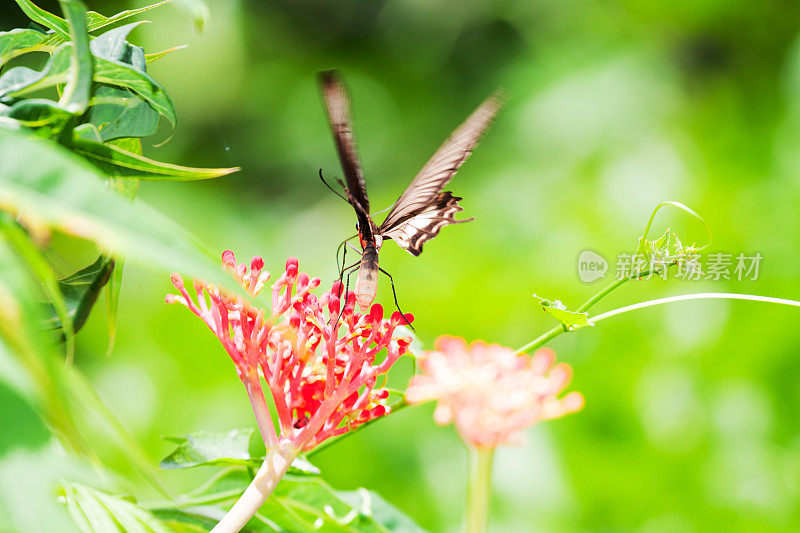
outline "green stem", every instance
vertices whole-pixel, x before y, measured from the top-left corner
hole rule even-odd
[[[518,355],[538,348],[545,344],[550,340],[565,332],[564,327],[562,326],[557,326],[547,332],[521,347],[516,352]]]
[[[726,299],[755,301],[800,307],[800,301],[755,295],[732,293],[695,293],[675,296],[652,300],[626,306],[597,315],[589,320],[593,324],[611,317],[635,310],[674,302],[701,299]]]
[[[627,276],[613,282],[598,292],[578,308],[576,312],[585,312],[603,298],[628,281],[635,278]],[[518,349],[516,353],[519,354],[536,349],[566,331],[563,326],[557,326]],[[638,277],[643,277],[650,274],[653,270],[648,270],[638,274]]]
[[[651,269],[631,274],[613,282],[593,296],[576,310],[580,313],[585,312],[603,298],[628,281],[635,279],[641,279],[661,269]],[[656,215],[662,207],[670,206],[683,210],[699,220],[707,231],[709,240],[703,247],[709,245],[712,237],[710,229],[703,218],[694,211],[682,203],[673,201],[666,201],[659,203],[652,212],[642,235],[639,240],[639,247],[637,251],[637,256],[642,250],[642,244],[646,239]],[[536,349],[562,333],[569,331],[564,325],[554,328],[525,345],[517,350],[517,354]],[[665,269],[677,265],[676,260],[660,268]]]
[[[491,490],[491,471],[494,448],[481,448],[469,447],[470,456],[467,518],[466,533],[485,533],[488,529],[488,525]]]
[[[585,312],[596,303],[632,278],[626,276],[612,283],[594,295],[577,309],[577,312]],[[650,271],[646,271],[641,276],[649,275]]]
[[[589,323],[593,325],[600,321],[631,311],[659,305],[681,301],[704,299],[725,299],[754,301],[800,307],[800,301],[764,296],[734,293],[696,293],[675,296],[642,302],[615,309],[589,318]],[[537,348],[543,345],[548,341],[566,331],[562,326],[558,326],[520,348],[516,353],[520,354]]]

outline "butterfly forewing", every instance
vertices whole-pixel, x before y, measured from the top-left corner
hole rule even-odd
[[[442,226],[458,222],[453,216],[461,209],[457,202],[460,198],[454,197],[448,192],[442,193],[442,189],[449,182],[476,145],[505,101],[505,96],[498,92],[487,99],[456,129],[419,172],[396,202],[379,228],[379,234],[392,239],[415,256],[420,254],[423,242],[437,235]]]
[[[505,101],[505,97],[499,91],[487,99],[456,129],[419,172],[394,205],[381,226],[381,230],[387,230],[403,219],[430,205],[437,197],[472,151]]]
[[[319,79],[328,114],[330,124],[335,140],[340,160],[345,176],[350,199],[359,205],[354,205],[361,228],[367,231],[370,226],[367,220],[369,212],[369,203],[366,191],[365,180],[358,156],[355,139],[351,128],[350,101],[345,85],[337,75],[335,71],[326,71],[319,74]]]

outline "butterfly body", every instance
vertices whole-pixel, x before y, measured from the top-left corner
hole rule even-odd
[[[378,250],[376,246],[369,244],[363,249],[362,258],[360,262],[355,288],[356,303],[362,310],[366,310],[370,308],[375,298],[377,291],[377,279],[379,271],[379,267]]]
[[[344,86],[335,71],[320,72],[320,83],[337,149],[346,180],[345,189],[346,199],[355,210],[359,239],[362,251],[355,291],[358,305],[364,311],[371,306],[377,291],[377,277],[379,271],[378,252],[384,240],[391,239],[414,256],[420,255],[424,243],[437,235],[443,226],[469,221],[473,219],[456,220],[455,215],[463,209],[457,203],[462,199],[443,189],[472,151],[502,105],[504,98],[500,93],[496,93],[483,102],[451,135],[419,172],[391,208],[381,224],[377,225],[371,217],[365,182],[350,124],[350,101]]]

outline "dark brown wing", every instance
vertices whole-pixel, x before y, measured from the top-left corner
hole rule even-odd
[[[501,92],[497,92],[479,106],[451,135],[419,172],[396,202],[379,228],[379,234],[388,234],[401,223],[423,211],[428,211],[430,206],[438,200],[443,189],[472,151],[505,101],[505,97]]]
[[[381,233],[382,237],[391,239],[414,256],[420,255],[424,242],[436,236],[442,227],[451,224],[466,222],[474,219],[456,220],[454,215],[463,209],[456,203],[462,198],[454,196],[448,191],[441,193],[426,207]]]
[[[334,70],[319,72],[319,81],[326,106],[330,125],[335,139],[340,161],[343,169],[351,202],[355,201],[359,204],[354,206],[359,222],[359,227],[364,231],[369,231],[370,225],[367,217],[369,212],[369,204],[363,172],[359,160],[355,140],[351,127],[350,102],[345,85]]]

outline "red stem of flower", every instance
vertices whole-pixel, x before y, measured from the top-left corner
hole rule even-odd
[[[268,450],[277,447],[278,443],[278,439],[258,375],[256,374],[241,377],[243,382],[263,440]]]
[[[285,396],[274,381],[275,380],[268,380],[268,384],[270,388],[278,416],[282,435],[289,435],[292,429],[292,416],[287,404]]]

